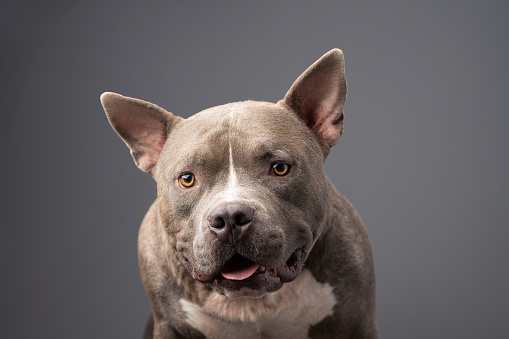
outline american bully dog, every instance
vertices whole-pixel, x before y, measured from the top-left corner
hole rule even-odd
[[[152,314],[145,330],[145,338],[379,338],[375,317],[375,281],[371,249],[363,223],[351,204],[334,187],[324,173],[323,162],[343,132],[343,107],[347,93],[343,53],[335,48],[310,66],[295,82],[282,100],[276,103],[249,101],[231,103],[207,109],[184,120],[151,103],[108,92],[100,97],[110,123],[129,148],[137,166],[152,175],[157,184],[157,198],[142,221],[138,243],[141,277],[152,307]]]

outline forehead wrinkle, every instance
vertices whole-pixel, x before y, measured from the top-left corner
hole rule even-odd
[[[214,125],[209,123],[207,128],[203,128],[196,130],[183,131],[180,137],[189,140],[177,149],[172,150],[181,171],[212,167],[216,169],[220,167],[224,161],[227,161],[228,147],[228,137],[224,130],[220,125]]]

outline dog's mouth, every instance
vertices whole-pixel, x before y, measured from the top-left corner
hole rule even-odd
[[[196,271],[191,263],[187,261],[188,268],[195,280],[206,283],[210,283],[221,293],[231,298],[250,297],[262,297],[265,293],[276,291],[286,282],[291,282],[298,276],[302,269],[304,253],[304,248],[300,247],[292,253],[288,260],[281,265],[276,267],[269,268],[256,263],[238,254],[234,255],[221,269],[219,273],[215,276],[205,276]]]

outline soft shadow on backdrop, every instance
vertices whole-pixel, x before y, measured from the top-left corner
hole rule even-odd
[[[2,124],[2,221],[0,241],[2,338],[139,338],[150,311],[137,268],[136,237],[140,221],[155,195],[154,181],[135,167],[126,147],[109,126],[98,100],[101,92],[112,91],[150,101],[185,117],[210,106],[246,99],[278,101],[301,72],[327,51],[337,46],[345,52],[349,93],[345,108],[345,132],[326,163],[326,171],[338,188],[354,203],[365,222],[373,245],[378,283],[378,320],[382,338],[501,338],[507,335],[509,270],[508,265],[508,134],[509,118],[507,102],[509,70],[507,63],[508,2],[496,1],[312,1],[238,2],[28,1],[6,1],[0,10]]]

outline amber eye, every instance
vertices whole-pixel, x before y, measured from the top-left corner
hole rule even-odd
[[[179,183],[181,187],[185,188],[189,188],[193,186],[195,182],[195,177],[193,174],[189,173],[185,174],[184,174],[179,177]]]
[[[272,170],[275,175],[279,176],[283,176],[287,174],[289,172],[290,166],[284,163],[276,163],[272,165]]]

